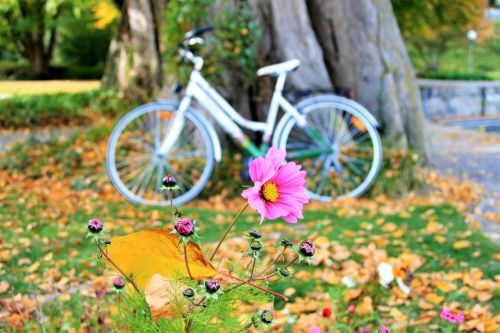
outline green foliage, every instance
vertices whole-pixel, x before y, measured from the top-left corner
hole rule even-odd
[[[464,72],[441,72],[431,71],[429,72],[421,73],[420,77],[428,79],[452,80],[495,80],[491,75],[475,72],[470,73]]]
[[[252,82],[258,61],[258,45],[262,31],[255,22],[246,2],[242,2],[238,8],[232,8],[226,7],[220,10],[213,22],[209,22],[207,13],[211,13],[215,0],[190,0],[184,1],[176,0],[169,2],[167,9],[167,21],[164,32],[166,49],[165,56],[168,73],[175,76],[180,82],[186,82],[192,68],[191,64],[182,64],[178,56],[178,44],[184,40],[186,32],[194,28],[203,26],[213,23],[217,29],[207,37],[207,47],[195,51],[203,55],[205,60],[204,75],[211,80],[219,83],[228,84],[227,79],[223,74],[224,69],[239,73],[238,78],[243,85],[247,86]]]
[[[74,80],[74,79],[81,80],[96,80],[101,79],[104,71],[104,64],[98,64],[94,66],[86,67],[88,66],[67,65],[49,66],[47,72],[37,73],[32,70],[29,65],[21,62],[12,62],[2,61],[0,64],[0,79],[19,80],[53,80],[57,79]]]
[[[91,7],[81,8],[78,16],[70,16],[66,17],[61,27],[60,32],[61,39],[58,46],[63,63],[73,65],[91,67],[98,65],[104,65],[108,51],[108,47],[113,35],[116,24],[116,20],[112,21],[108,24],[102,27],[96,27],[98,19]]]
[[[0,127],[9,128],[55,125],[67,124],[82,125],[87,123],[89,119],[96,115],[114,116],[130,109],[126,104],[117,97],[114,91],[108,90],[95,90],[93,91],[78,93],[67,93],[13,96],[9,98],[0,100],[0,114],[2,114],[0,121]]]
[[[441,56],[455,43],[466,42],[466,33],[468,29],[473,29],[479,32],[479,40],[484,39],[491,34],[490,23],[483,19],[486,3],[482,0],[458,0],[451,2],[447,0],[434,0],[430,1],[412,0],[392,0],[393,7],[403,36],[406,42],[410,44],[416,51],[424,62],[427,70],[439,70],[441,63]]]
[[[250,325],[250,322],[242,322],[239,316],[238,307],[244,304],[258,305],[263,303],[272,301],[269,295],[249,286],[242,286],[219,296],[217,300],[208,300],[205,307],[197,307],[191,311],[184,317],[178,317],[158,320],[153,323],[148,305],[143,295],[134,294],[126,295],[116,304],[120,311],[115,321],[118,325],[116,330],[131,332],[182,332],[183,322],[188,322],[191,328],[189,332],[194,333],[244,332],[247,331],[245,327]],[[177,308],[171,310],[175,313],[183,311],[182,304],[188,304],[188,300],[183,297],[172,301],[172,306]],[[197,289],[194,281],[188,280],[182,280],[180,285],[186,285],[193,289]]]

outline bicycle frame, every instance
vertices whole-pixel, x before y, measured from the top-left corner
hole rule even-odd
[[[181,99],[167,135],[164,139],[159,148],[158,155],[162,156],[166,156],[175,143],[183,127],[184,121],[184,114],[191,104],[193,97],[209,112],[225,131],[244,149],[250,153],[253,157],[263,156],[267,151],[274,129],[279,108],[281,108],[295,118],[299,126],[303,127],[312,139],[319,142],[323,141],[322,137],[313,127],[309,126],[305,117],[284,98],[282,94],[283,87],[286,79],[286,73],[280,74],[277,79],[266,122],[257,122],[248,120],[243,117],[204,79],[199,70],[195,68],[191,73],[189,82],[187,86],[185,94]],[[259,148],[245,135],[239,126],[246,128],[253,131],[259,131],[263,132],[263,142]],[[316,156],[332,148],[328,147],[325,149],[314,149],[304,152],[303,157],[312,156]]]

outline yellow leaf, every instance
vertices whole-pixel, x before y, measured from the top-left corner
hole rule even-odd
[[[454,284],[450,282],[439,280],[441,281],[438,281],[434,282],[434,285],[440,290],[445,293],[448,293],[457,289],[457,286]]]
[[[456,249],[462,249],[467,248],[471,246],[471,242],[467,240],[460,240],[462,241],[458,241],[453,244],[453,248]]]
[[[431,303],[436,305],[442,303],[444,299],[443,297],[438,295],[434,293],[429,293],[431,294],[426,295],[425,299]]]
[[[154,274],[159,274],[167,278],[180,278],[189,276],[188,275],[184,260],[182,243],[179,245],[179,236],[171,233],[171,229],[166,228],[164,229],[148,229],[124,236],[111,238],[111,243],[108,247],[109,256],[125,274],[133,276],[134,280],[139,287],[143,289]],[[219,274],[204,256],[199,246],[189,241],[187,245],[188,262],[192,277],[197,280],[206,279]],[[111,264],[107,263],[111,269],[115,269]]]
[[[394,232],[397,228],[396,224],[392,223],[388,223],[382,226],[382,231],[387,232]]]
[[[30,266],[27,270],[28,273],[34,273],[40,266],[40,262],[38,261],[36,262]]]

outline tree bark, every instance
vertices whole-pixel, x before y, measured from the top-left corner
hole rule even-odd
[[[263,29],[262,50],[266,62],[270,63],[297,58],[303,63],[298,71],[289,76],[287,87],[293,89],[330,89],[334,87],[349,87],[355,90],[355,99],[369,109],[382,124],[387,140],[391,146],[400,149],[412,148],[425,157],[427,152],[424,137],[424,120],[419,91],[416,83],[415,74],[393,12],[390,0],[272,0],[248,0]]]
[[[162,71],[160,41],[161,21],[160,15],[164,12],[166,0],[123,0],[121,10],[122,14],[116,37],[111,41],[105,73],[102,80],[103,86],[116,88],[120,96],[137,101],[144,101],[155,95],[160,89],[162,82]]]

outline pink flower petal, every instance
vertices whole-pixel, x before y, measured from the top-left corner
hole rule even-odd
[[[286,151],[284,150],[273,147],[271,147],[268,151],[266,155],[266,160],[270,162],[274,170],[278,170],[283,162],[284,162],[286,155]]]
[[[260,157],[251,162],[249,169],[249,173],[251,178],[254,183],[257,182],[264,183],[268,180],[274,175],[275,171],[271,163],[263,158]]]

